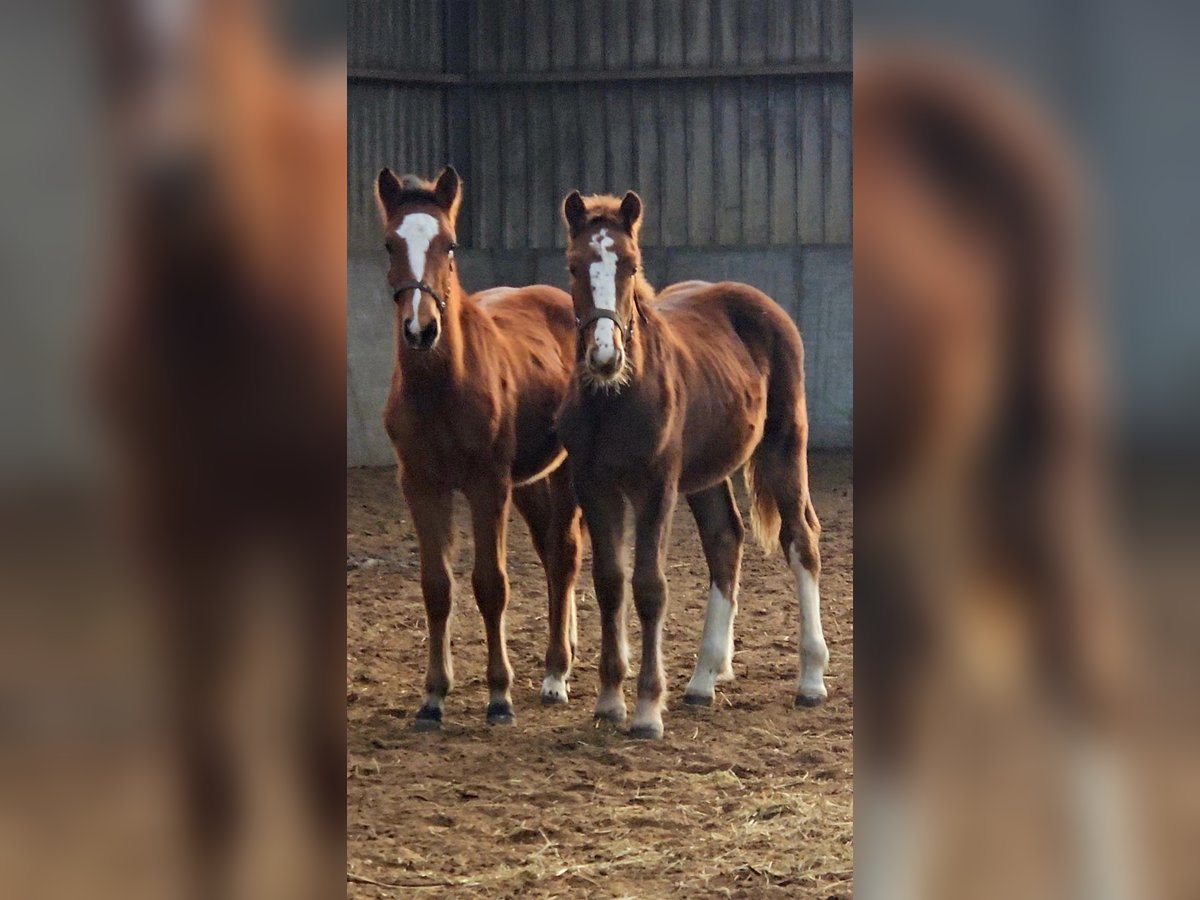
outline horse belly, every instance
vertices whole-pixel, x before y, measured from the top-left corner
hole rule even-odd
[[[703,489],[721,481],[745,464],[762,438],[766,410],[765,385],[749,380],[743,383],[705,384],[706,394],[692,396],[683,434],[683,464],[680,487],[685,494]]]

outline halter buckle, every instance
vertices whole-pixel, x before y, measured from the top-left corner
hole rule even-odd
[[[446,302],[440,293],[427,283],[423,281],[415,281],[411,282],[407,282],[396,287],[393,292],[393,301],[397,303],[401,302],[401,294],[411,290],[417,290],[430,296],[435,300],[440,312],[446,312]]]

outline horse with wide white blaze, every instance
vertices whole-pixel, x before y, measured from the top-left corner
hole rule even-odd
[[[400,481],[417,532],[429,637],[429,657],[424,701],[416,716],[417,728],[437,728],[442,720],[443,702],[452,685],[449,627],[453,582],[450,566],[453,494],[461,491],[470,507],[475,547],[472,586],[485,623],[488,647],[489,724],[512,722],[512,669],[507,656],[504,619],[509,593],[505,566],[507,518],[511,499],[527,523],[548,581],[550,631],[541,696],[545,703],[565,702],[576,637],[574,587],[580,563],[580,519],[564,449],[555,431],[554,417],[571,381],[574,326],[570,298],[553,287],[498,288],[468,296],[461,286],[454,266],[455,227],[463,186],[454,168],[446,168],[434,184],[410,175],[401,180],[386,168],[379,175],[377,187],[390,263],[387,280],[396,304],[397,332],[396,364],[383,420],[399,461]]]
[[[559,416],[559,432],[570,454],[577,493],[592,538],[595,589],[603,618],[597,717],[620,722],[627,714],[621,685],[628,665],[625,638],[624,520],[627,501],[635,513],[634,604],[642,624],[643,650],[632,736],[661,737],[664,691],[660,636],[668,597],[664,563],[670,522],[679,492],[685,494],[697,523],[711,576],[705,624],[696,667],[683,699],[691,705],[712,704],[716,682],[732,678],[733,632],[744,531],[729,476],[745,465],[752,503],[752,524],[765,547],[778,547],[795,573],[801,625],[800,676],[795,695],[796,706],[815,706],[828,696],[823,677],[828,658],[819,615],[819,525],[809,492],[807,466],[807,420],[801,339],[795,324],[772,299],[746,284],[685,281],[656,296],[642,274],[638,235],[643,212],[639,195],[582,197],[575,191],[564,202],[571,286],[577,321],[575,378]]]

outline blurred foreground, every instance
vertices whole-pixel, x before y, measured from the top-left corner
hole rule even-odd
[[[855,48],[855,208],[856,746],[856,895],[861,898],[1087,897],[1091,899],[1200,896],[1200,869],[1191,848],[1200,818],[1196,744],[1196,557],[1195,384],[1172,382],[1161,397],[1146,389],[1172,361],[1139,345],[1157,326],[1196,336],[1198,312],[1180,313],[1172,302],[1175,267],[1142,274],[1138,295],[1123,294],[1130,273],[1097,247],[1130,253],[1098,214],[1121,189],[1096,177],[1072,134],[1050,101],[1004,67],[1004,53],[985,54],[952,29],[898,29],[891,23]],[[1111,333],[1128,318],[1131,306],[1144,321],[1138,329]],[[1075,16],[1071,33],[1082,43],[1094,34]],[[947,16],[969,33],[970,14]],[[1176,187],[1195,194],[1195,172]]]
[[[5,31],[6,163],[4,361],[0,592],[6,623],[0,630],[0,885],[12,897],[328,897],[344,893],[344,578],[345,80],[342,9],[251,0],[139,0],[102,4],[84,20],[42,8]]]

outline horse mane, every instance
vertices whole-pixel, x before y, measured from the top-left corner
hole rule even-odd
[[[435,183],[421,178],[417,175],[409,173],[400,177],[400,193],[397,198],[396,205],[417,202],[428,202],[437,204],[437,198],[435,192]]]

